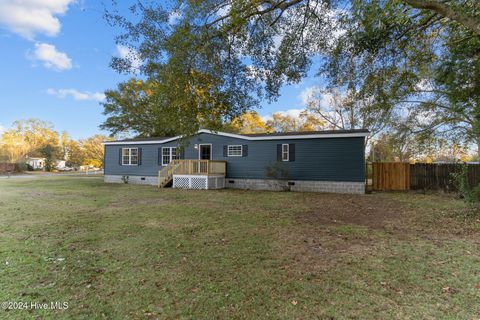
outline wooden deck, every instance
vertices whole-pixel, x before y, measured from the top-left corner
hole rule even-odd
[[[173,160],[174,165],[178,165],[178,167],[174,174],[191,175],[225,175],[226,171],[226,161],[208,160]]]
[[[173,175],[189,175],[212,176],[225,176],[226,172],[226,161],[210,160],[173,160],[170,164],[161,170],[159,172],[158,184],[159,188],[166,186],[173,178]]]

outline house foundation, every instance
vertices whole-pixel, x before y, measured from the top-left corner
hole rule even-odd
[[[173,179],[173,188],[204,189],[220,189],[224,188],[258,190],[283,191],[287,190],[297,192],[316,192],[333,193],[356,194],[365,194],[365,184],[361,182],[316,181],[283,180],[263,179],[249,179],[225,178],[221,176],[183,175],[175,175]],[[158,185],[158,177],[152,176],[133,176],[111,175],[105,175],[103,180],[107,183],[125,183],[125,181],[130,184]]]
[[[286,190],[300,192],[318,192],[333,193],[356,194],[365,194],[365,184],[362,182],[315,181],[291,180],[280,180],[258,179],[232,179],[226,178],[226,188],[246,189],[255,190],[263,190],[282,191]]]

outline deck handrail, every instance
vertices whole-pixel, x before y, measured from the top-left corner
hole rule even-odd
[[[171,180],[178,169],[180,165],[180,164],[175,162],[171,162],[165,167],[160,170],[158,174],[158,187],[160,188],[164,186]]]
[[[226,161],[216,160],[197,160],[179,159],[177,160],[172,160],[172,161],[176,167],[174,174],[193,175],[226,175]]]

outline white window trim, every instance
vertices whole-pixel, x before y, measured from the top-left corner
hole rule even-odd
[[[139,158],[138,148],[122,148],[122,166],[138,166]],[[132,150],[137,150],[137,162],[136,164],[132,164]],[[124,161],[124,157],[127,157],[123,155],[124,151],[124,150],[128,150],[128,163],[125,163]]]
[[[176,156],[178,160],[180,156],[179,152],[178,147],[162,147],[161,157],[162,165],[162,166],[166,166],[170,164],[173,160],[177,160],[175,159],[173,159],[173,154],[172,150],[174,149],[178,149],[176,151]],[[163,150],[165,149],[169,149],[168,155],[169,159],[169,163],[165,163],[164,160],[164,154]]]
[[[227,148],[227,156],[230,157],[242,157],[243,155],[243,146],[241,145],[228,145]],[[230,147],[240,147],[240,154],[230,154]]]
[[[287,162],[289,161],[289,144],[282,144],[282,161]],[[285,153],[284,149],[284,146],[287,146],[287,150]],[[284,154],[286,154],[286,159],[284,158]]]

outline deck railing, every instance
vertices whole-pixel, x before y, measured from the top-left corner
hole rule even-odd
[[[172,161],[174,168],[175,166],[174,174],[193,175],[226,175],[226,161],[210,160],[174,160]]]

